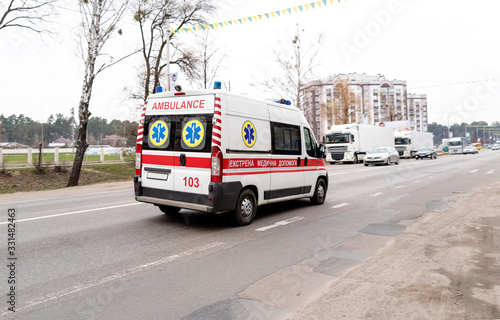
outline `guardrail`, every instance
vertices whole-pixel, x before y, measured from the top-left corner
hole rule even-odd
[[[21,149],[4,149],[0,148],[0,167],[4,168],[13,167],[32,167],[38,164],[40,153],[38,149],[31,148]],[[88,149],[85,154],[83,161],[86,162],[95,162],[100,163],[133,160],[135,159],[135,150],[128,148],[96,148],[94,149]],[[59,165],[70,164],[74,162],[76,148],[62,148],[56,147],[54,148],[43,148],[41,154],[41,166],[54,165]]]

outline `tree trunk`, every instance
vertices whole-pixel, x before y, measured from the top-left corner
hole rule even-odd
[[[87,134],[88,120],[91,114],[88,110],[88,102],[82,101],[80,103],[80,119],[78,135],[76,152],[75,154],[75,158],[70,176],[67,187],[76,186],[78,185],[82,165],[85,152],[88,146],[87,139]]]

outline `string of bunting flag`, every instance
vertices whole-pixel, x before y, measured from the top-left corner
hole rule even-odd
[[[320,0],[297,6],[265,13],[221,22],[195,26],[191,27],[176,29],[171,30],[172,33],[187,33],[191,32],[204,31],[226,27],[233,26],[240,24],[255,22],[261,20],[265,18],[269,19],[284,16],[288,14],[300,13],[306,11],[327,6],[328,3],[333,4],[335,0],[334,0]],[[342,0],[336,0],[339,4]]]

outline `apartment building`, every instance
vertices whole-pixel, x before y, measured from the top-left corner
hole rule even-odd
[[[410,130],[427,131],[427,102],[426,95],[420,94],[407,94],[406,80],[388,80],[382,74],[371,75],[351,73],[330,76],[322,80],[311,81],[304,87],[304,96],[303,111],[320,141],[332,124],[353,123],[360,123],[376,125],[383,122],[408,120],[410,124]]]

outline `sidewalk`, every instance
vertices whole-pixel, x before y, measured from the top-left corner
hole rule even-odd
[[[473,189],[471,193],[453,199],[454,205],[440,212],[429,213],[394,239],[393,244],[384,249],[378,254],[334,281],[322,296],[289,319],[297,320],[318,319],[445,319],[500,319],[500,183]]]

